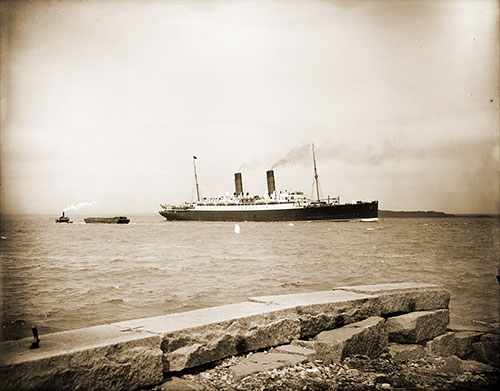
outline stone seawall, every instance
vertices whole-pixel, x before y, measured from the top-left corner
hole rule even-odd
[[[0,389],[5,390],[76,390],[131,390],[159,385],[169,375],[229,357],[266,348],[281,346],[282,355],[291,355],[290,351],[304,349],[305,357],[337,362],[352,354],[364,354],[373,357],[390,348],[402,356],[413,354],[427,342],[426,350],[437,352],[454,343],[454,351],[472,349],[470,344],[479,342],[478,336],[447,336],[449,293],[440,286],[412,283],[378,285],[334,288],[330,291],[250,298],[247,302],[168,315],[127,321],[40,336],[40,348],[30,350],[31,339],[1,342]],[[411,350],[388,344],[403,341],[416,347]],[[490,350],[483,343],[478,349],[484,348],[486,356]],[[499,342],[490,338],[485,344]],[[465,343],[469,337],[470,345]]]

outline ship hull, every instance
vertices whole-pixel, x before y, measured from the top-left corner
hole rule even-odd
[[[168,220],[213,221],[301,221],[328,220],[336,221],[353,220],[373,220],[378,218],[378,201],[352,204],[309,206],[301,208],[279,209],[251,210],[213,210],[177,209],[163,210],[158,213]]]

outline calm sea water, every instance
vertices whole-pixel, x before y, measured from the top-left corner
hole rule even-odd
[[[2,340],[31,335],[30,327],[35,324],[42,333],[83,327],[128,319],[152,316],[244,301],[250,296],[306,292],[330,289],[337,286],[415,281],[443,285],[453,293],[450,305],[452,326],[494,325],[499,323],[499,285],[496,279],[499,256],[499,220],[487,218],[417,219],[383,219],[373,223],[347,222],[239,223],[241,231],[236,235],[234,223],[214,222],[167,222],[160,216],[132,216],[130,225],[83,224],[83,216],[71,216],[75,224],[56,224],[53,216],[4,216],[1,243],[2,259],[3,295]]]

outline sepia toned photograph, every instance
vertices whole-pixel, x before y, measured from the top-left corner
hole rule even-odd
[[[0,390],[244,391],[497,390],[500,364],[500,109],[499,1],[493,0],[0,0]]]

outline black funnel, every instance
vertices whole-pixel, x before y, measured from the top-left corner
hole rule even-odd
[[[242,195],[243,191],[242,178],[241,173],[236,173],[234,174],[235,178],[235,186],[236,196]]]
[[[275,185],[274,172],[273,170],[269,170],[266,172],[267,176],[267,180],[268,194],[271,195],[275,192]]]

